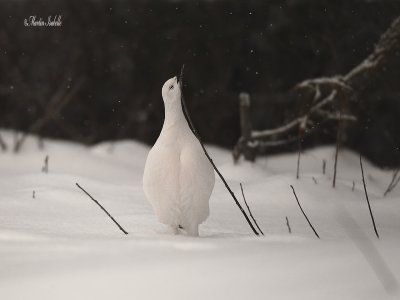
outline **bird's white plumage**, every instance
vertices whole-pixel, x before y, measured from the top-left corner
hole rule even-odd
[[[189,235],[198,235],[198,226],[209,216],[209,199],[214,186],[215,178],[213,168],[204,153],[199,142],[191,131],[184,116],[181,105],[181,91],[176,76],[166,82],[162,89],[165,111],[165,118],[163,127],[159,137],[147,156],[143,179],[143,186],[147,199],[151,204],[160,222],[172,226],[176,232],[181,225]]]

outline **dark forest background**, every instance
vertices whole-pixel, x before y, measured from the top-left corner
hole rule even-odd
[[[160,131],[163,120],[163,105],[161,97],[161,87],[166,80],[178,74],[183,62],[185,66],[185,98],[195,126],[205,142],[232,148],[240,136],[238,96],[240,92],[247,92],[251,95],[253,123],[256,129],[273,128],[296,116],[296,107],[287,95],[295,84],[305,79],[346,73],[371,53],[380,36],[400,13],[400,1],[327,0],[221,1],[35,1],[0,1],[0,127],[32,132],[47,137],[70,139],[89,144],[105,140],[133,138],[153,144]],[[369,97],[378,97],[374,107],[362,114],[357,133],[346,141],[347,146],[359,150],[381,166],[400,165],[400,83],[399,88],[388,91],[377,91]],[[62,27],[24,27],[24,19],[34,16],[45,19],[49,16],[62,15]],[[309,145],[335,143],[335,131],[327,130],[315,136]]]

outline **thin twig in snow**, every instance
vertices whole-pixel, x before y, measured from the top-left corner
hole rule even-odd
[[[400,169],[396,169],[398,170],[394,170],[393,173],[392,179],[387,188],[385,192],[384,191],[384,196],[385,196],[395,188],[396,186],[400,181]]]
[[[302,147],[301,142],[301,133],[299,133],[298,140],[298,151],[297,164],[296,175],[296,179],[299,179],[300,165],[301,151]]]
[[[368,195],[366,185],[364,176],[364,172],[362,162],[362,157],[360,153],[360,164],[362,176],[362,178],[365,194],[368,205],[369,210],[373,225],[375,233],[378,239],[379,239],[379,235],[377,230],[374,218],[370,204]]]
[[[400,176],[399,176],[396,181],[393,185],[391,189],[389,190],[391,191],[395,188],[400,181]]]
[[[0,146],[2,150],[2,151],[6,151],[7,149],[7,145],[4,141],[0,133]]]
[[[300,123],[298,135],[298,154],[297,165],[296,178],[299,179],[300,167],[300,162],[302,147],[302,142],[306,129],[308,117],[304,117],[301,123]]]
[[[48,173],[48,167],[49,155],[46,155],[44,162],[44,164],[41,171],[45,173]]]
[[[210,162],[220,178],[223,182],[226,188],[230,194],[246,220],[255,235],[259,235],[259,234],[251,222],[249,218],[243,208],[240,204],[233,192],[230,188],[225,179],[221,173],[218,169],[208,153],[199,135],[195,129],[192,122],[187,109],[186,104],[184,100],[182,86],[183,88],[183,75],[184,65],[182,65],[181,72],[179,78],[179,82],[181,90],[181,100],[183,111],[186,121],[187,121],[190,128],[193,133],[198,140],[207,158]]]
[[[291,229],[288,218],[286,215],[286,224],[288,228],[288,229],[290,235],[292,231],[291,230]]]
[[[353,180],[352,191],[354,191],[355,187],[355,180],[354,182]]]
[[[322,161],[322,171],[325,176],[326,170],[326,161],[324,158]]]
[[[312,177],[313,180],[315,184],[319,184],[318,183],[315,177]]]
[[[90,198],[105,212],[118,227],[123,233],[127,235],[129,233],[123,229],[121,225],[117,222],[107,210],[95,199],[84,189],[77,183],[76,184],[78,188],[79,188]]]
[[[316,236],[320,239],[320,238],[313,226],[309,220],[303,209],[300,204],[300,203],[296,194],[293,186],[291,185],[289,186],[293,189],[292,190],[297,202],[300,209],[307,221],[309,225],[312,229]]]
[[[240,186],[243,198],[244,201],[251,218],[252,218],[253,221],[261,234],[264,235],[263,231],[260,228],[257,222],[253,216],[253,215],[247,202],[245,197],[242,185],[242,183],[240,183]]]
[[[338,157],[339,147],[341,136],[341,112],[339,112],[339,116],[337,132],[336,145],[335,157],[334,168],[333,183],[332,185],[334,189],[336,184],[337,169],[337,165]]]

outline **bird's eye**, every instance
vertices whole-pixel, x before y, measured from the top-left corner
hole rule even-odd
[[[169,90],[171,90],[175,87],[172,85],[171,85],[169,86]]]

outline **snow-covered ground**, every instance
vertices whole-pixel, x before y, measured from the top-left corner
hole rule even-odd
[[[334,148],[326,147],[308,151],[301,156],[301,179],[295,180],[297,154],[288,154],[259,159],[255,164],[244,162],[234,166],[229,151],[209,146],[210,153],[238,197],[241,196],[239,182],[243,183],[247,200],[265,236],[255,237],[219,179],[211,197],[211,216],[200,228],[200,238],[193,238],[183,235],[173,236],[166,227],[158,223],[141,188],[142,172],[149,147],[133,141],[121,141],[88,147],[63,141],[45,140],[45,148],[39,151],[36,138],[30,136],[19,154],[0,151],[0,299],[269,299],[400,299],[396,282],[400,277],[400,186],[384,198],[383,193],[391,177],[391,172],[383,171],[364,161],[367,185],[372,207],[381,239],[375,237],[363,189],[358,157],[355,153],[344,151],[339,155],[337,188],[331,188]],[[106,215],[76,186],[76,181],[110,212],[129,234],[125,236]],[[321,238],[317,239],[301,213],[290,188],[292,183],[304,209]],[[41,173],[45,155],[49,155],[49,174]],[[4,139],[11,146],[13,137],[9,131],[0,131]],[[322,159],[327,159],[327,173],[322,175]],[[288,232],[285,216],[289,218],[292,234]],[[352,192],[353,180],[356,188]]]

